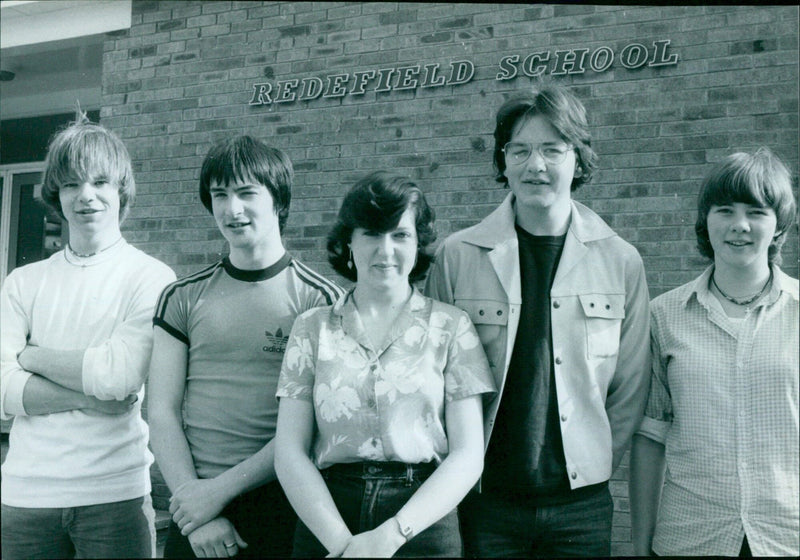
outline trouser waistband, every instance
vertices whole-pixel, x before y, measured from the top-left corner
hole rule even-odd
[[[345,463],[337,464],[322,470],[323,477],[330,476],[336,476],[367,479],[371,478],[394,479],[404,479],[408,482],[415,480],[425,480],[433,473],[437,466],[435,462],[414,464],[390,461],[369,461],[367,462]]]

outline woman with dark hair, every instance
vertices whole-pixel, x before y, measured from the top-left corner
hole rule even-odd
[[[487,360],[467,313],[423,296],[410,283],[424,275],[432,260],[428,248],[435,238],[434,215],[421,190],[409,178],[378,171],[360,181],[347,193],[328,241],[329,259],[334,268],[356,285],[334,305],[305,313],[296,319],[287,347],[277,394],[280,398],[275,459],[277,475],[300,519],[295,536],[294,556],[414,556],[419,557],[460,556],[461,544],[455,508],[479,478],[483,465],[482,397],[495,391]]]
[[[780,250],[788,231],[795,226],[796,207],[788,168],[764,147],[752,154],[736,153],[719,162],[705,180],[699,196],[696,229],[699,252],[714,262],[697,279],[654,299],[651,305],[652,382],[644,420],[634,439],[630,490],[635,554],[745,556],[797,556],[800,552],[800,460],[798,414],[800,372],[798,357],[800,309],[798,302],[798,281],[779,270]]]

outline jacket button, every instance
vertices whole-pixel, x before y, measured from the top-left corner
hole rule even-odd
[[[562,363],[562,359],[560,357],[556,357],[555,359],[555,363],[559,365]]]
[[[497,313],[498,316],[501,316],[503,312],[501,311],[503,310],[498,310]]]
[[[479,312],[478,312],[480,316],[483,316],[484,314],[484,310],[479,310]]]
[[[606,304],[605,307],[606,310],[609,310],[610,309],[610,305],[608,304]]]
[[[577,473],[573,471],[570,476],[573,480],[577,479]]]
[[[591,308],[595,307],[594,301],[593,303],[592,301],[589,305],[591,306],[589,307],[593,307]]]
[[[560,302],[556,301],[554,302],[553,303],[553,307],[557,309],[558,308],[560,307]]]
[[[560,418],[560,419],[562,419],[560,420],[565,422],[567,420],[567,416],[564,414],[562,414]]]

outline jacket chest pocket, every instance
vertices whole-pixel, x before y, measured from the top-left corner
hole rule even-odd
[[[509,311],[508,303],[492,300],[474,300],[456,299],[453,304],[466,311],[476,330],[492,367],[498,364],[502,365],[505,352]]]
[[[625,301],[625,296],[621,294],[586,294],[578,296],[585,319],[587,353],[589,358],[602,358],[616,356],[619,350],[621,327],[621,322],[625,315],[624,305]]]

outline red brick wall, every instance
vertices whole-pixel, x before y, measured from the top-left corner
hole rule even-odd
[[[616,60],[610,70],[550,78],[571,87],[586,103],[601,167],[593,181],[576,194],[642,253],[653,297],[696,276],[705,265],[694,248],[695,199],[700,180],[712,164],[730,152],[767,144],[798,170],[798,8],[794,6],[628,6],[389,3],[158,2],[134,0],[132,29],[107,37],[104,58],[102,122],[122,135],[135,161],[139,196],[125,227],[129,241],[173,266],[180,276],[219,259],[226,246],[196,194],[200,162],[213,141],[247,132],[286,150],[295,163],[296,179],[286,237],[288,249],[311,266],[335,277],[325,262],[324,237],[335,216],[342,194],[363,173],[385,167],[417,178],[437,210],[440,237],[481,220],[507,193],[492,180],[493,114],[506,95],[533,83],[530,77],[496,80],[502,56],[565,49],[611,47],[617,55],[630,42],[652,47],[654,41],[670,39],[669,50],[680,58],[675,65],[626,69]],[[451,60],[472,60],[475,77],[463,85],[377,93],[255,106],[249,105],[254,84],[415,64],[440,63],[445,72]],[[616,503],[614,554],[630,553],[626,471],[623,467],[611,484]],[[784,269],[798,276],[798,233],[795,225],[784,250]]]

